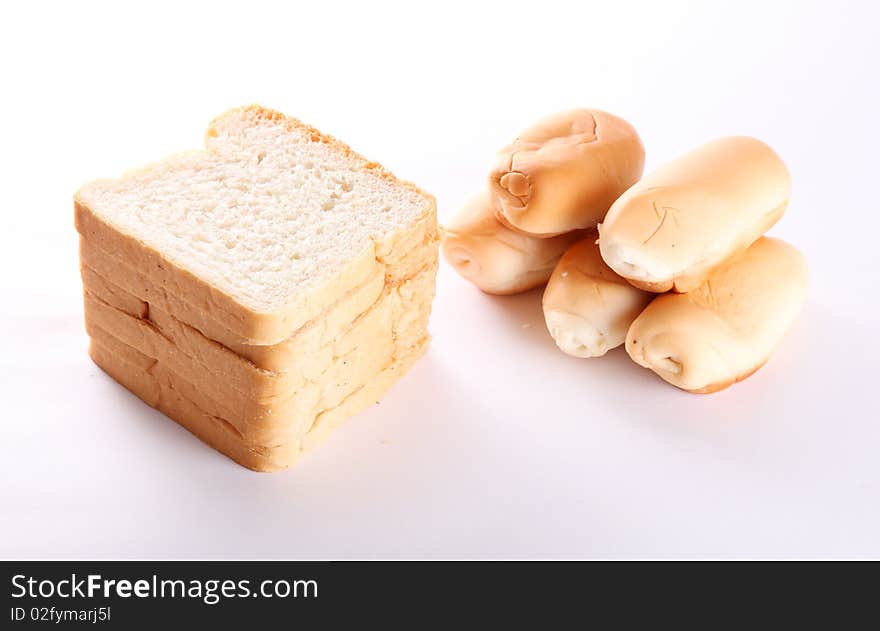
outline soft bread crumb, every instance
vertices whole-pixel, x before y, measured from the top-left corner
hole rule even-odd
[[[662,262],[635,247],[617,243],[607,244],[600,239],[600,247],[603,259],[616,273],[626,278],[648,282],[661,282],[666,281],[673,277],[673,271]]]
[[[557,310],[548,310],[544,312],[548,330],[559,348],[567,354],[581,358],[597,357],[602,356],[608,351],[607,336],[604,332],[582,317],[571,313]]]
[[[658,370],[667,372],[676,375],[680,375],[682,371],[682,364],[669,355],[664,357],[656,358],[653,363],[653,367]]]

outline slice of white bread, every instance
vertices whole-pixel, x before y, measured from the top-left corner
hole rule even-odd
[[[349,292],[328,310],[302,327],[288,339],[278,344],[257,346],[245,344],[235,335],[202,314],[201,320],[192,314],[201,314],[185,303],[170,296],[165,300],[155,300],[156,292],[149,291],[135,295],[128,284],[123,287],[83,263],[81,270],[83,284],[92,293],[114,307],[136,317],[147,319],[158,311],[171,315],[213,341],[222,345],[261,368],[268,370],[288,370],[299,361],[308,358],[310,349],[322,346],[347,327],[378,300],[385,286],[381,276],[376,276],[369,282]],[[182,314],[176,305],[185,305]]]
[[[803,306],[808,279],[806,263],[799,250],[781,240],[763,237],[715,270],[702,286],[686,294],[669,293],[657,297],[632,324],[627,334],[626,350],[635,362],[652,370],[669,383],[694,393],[715,392],[744,379],[762,367]]]
[[[161,363],[141,355],[139,360],[131,360],[132,354],[109,348],[99,339],[91,339],[89,353],[94,362],[113,378],[149,405],[158,409],[210,446],[231,458],[243,466],[256,471],[271,471],[283,469],[293,464],[304,451],[314,448],[326,439],[331,431],[345,420],[377,401],[412,365],[427,349],[427,341],[399,358],[365,385],[353,391],[335,407],[320,411],[303,434],[287,442],[271,443],[255,442],[244,435],[230,422],[217,413],[201,408],[199,402],[186,396],[199,391],[166,369]]]
[[[350,328],[355,320],[373,306],[386,289],[421,301],[420,310],[412,311],[412,317],[420,316],[426,321],[429,312],[437,260],[437,249],[432,243],[413,250],[407,259],[415,267],[390,279],[379,270],[362,284],[348,292],[322,313],[302,326],[288,338],[274,345],[251,345],[204,312],[152,282],[145,276],[116,258],[102,251],[83,239],[80,247],[81,271],[84,285],[105,302],[136,317],[147,318],[149,313],[170,315],[263,369],[282,371],[292,370],[298,365],[312,362],[312,354]],[[405,281],[400,275],[410,276]]]
[[[153,282],[194,305],[252,344],[274,344],[282,341],[400,253],[407,253],[437,229],[435,199],[350,150],[347,146],[294,119],[257,105],[230,111],[216,119],[206,131],[206,150],[177,155],[114,180],[101,180],[85,185],[75,196],[75,224],[81,235],[98,247],[132,263]]]
[[[87,289],[84,299],[86,331],[93,336],[95,327],[114,336],[177,371],[194,375],[204,390],[237,401],[252,401],[267,409],[280,408],[283,402],[300,396],[311,384],[321,380],[331,366],[334,355],[333,345],[328,346],[325,353],[316,354],[314,362],[286,372],[262,370],[218,344],[189,329],[167,323],[160,328],[154,320],[140,320],[114,308],[89,293]],[[370,346],[352,348],[360,354],[374,356],[379,359],[393,352],[388,343],[390,336],[390,302],[382,301],[381,308],[371,312],[365,319],[368,329]]]
[[[247,442],[263,445],[289,444],[298,441],[324,411],[334,409],[352,394],[368,385],[389,368],[400,363],[401,358],[407,357],[427,346],[427,337],[403,344],[381,358],[374,358],[364,355],[352,355],[338,358],[321,378],[300,389],[289,399],[277,401],[271,404],[255,402],[244,397],[240,393],[224,391],[202,370],[195,370],[192,362],[176,360],[165,355],[160,359],[152,357],[153,353],[145,353],[142,348],[130,345],[92,322],[88,327],[91,341],[111,350],[113,354],[157,376],[159,369],[173,376],[173,382],[180,391],[202,409],[222,418]]]
[[[569,248],[560,259],[544,291],[542,303],[547,328],[560,350],[570,355],[583,358],[604,356],[606,352],[623,344],[630,325],[653,298],[653,294],[640,290],[615,273],[602,259],[597,242],[597,234],[594,229],[588,236]]]

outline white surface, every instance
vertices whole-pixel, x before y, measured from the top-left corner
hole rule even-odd
[[[0,326],[5,335],[0,371],[4,413],[0,480],[0,557],[249,557],[270,558],[501,557],[880,556],[880,410],[878,406],[878,122],[876,10],[873,3],[764,2],[754,3],[467,3],[463,9],[446,3],[395,9],[371,3],[310,9],[211,7],[61,3],[56,8],[0,9],[3,211],[0,215]],[[440,273],[431,351],[392,392],[288,473],[252,474],[209,449],[115,384],[88,360],[82,322],[71,194],[80,183],[198,144],[208,120],[230,106],[258,101],[301,117],[437,194],[442,219],[481,184],[494,151],[537,116],[577,104],[602,107],[628,118],[644,136],[649,168],[713,136],[745,132],[770,142],[791,165],[796,193],[788,213],[772,232],[803,248],[812,268],[808,308],[768,365],[750,380],[713,396],[694,396],[678,391],[632,363],[621,350],[602,360],[577,360],[558,353],[542,325],[538,292],[501,300],[482,295],[444,267]]]

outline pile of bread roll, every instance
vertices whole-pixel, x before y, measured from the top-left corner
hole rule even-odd
[[[791,193],[791,180],[785,164],[767,144],[750,137],[725,137],[707,143],[671,161],[642,178],[645,149],[635,129],[623,119],[599,110],[581,109],[560,113],[537,122],[501,151],[489,175],[487,188],[475,196],[441,231],[443,256],[462,276],[491,294],[513,294],[547,284],[543,298],[544,317],[550,334],[563,352],[579,357],[598,357],[623,343],[630,357],[668,382],[692,393],[712,393],[748,377],[764,364],[804,304],[807,282],[806,263],[797,249],[780,240],[762,236],[783,214]]]

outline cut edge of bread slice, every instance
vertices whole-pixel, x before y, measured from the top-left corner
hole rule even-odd
[[[187,298],[254,345],[276,344],[386,264],[384,259],[397,257],[425,234],[436,234],[436,202],[432,196],[351,150],[347,145],[301,122],[275,111],[255,105],[233,109],[214,120],[205,132],[206,150],[176,155],[114,180],[99,180],[84,186],[74,197],[75,224],[82,237],[132,262],[165,288]],[[316,191],[329,194],[329,219],[311,220],[318,234],[327,227],[348,233],[312,235],[312,253],[331,248],[335,239],[348,238],[353,244],[340,254],[325,257],[334,264],[298,264],[294,255],[299,217],[316,216]],[[295,162],[301,156],[313,156],[347,166],[351,175],[331,184],[320,181],[335,171]],[[245,204],[255,201],[267,204],[265,211],[235,207],[217,210],[218,200],[198,198],[203,190],[209,198],[219,190],[231,190],[229,202]],[[290,194],[295,202],[300,194],[312,194],[307,211],[283,208],[278,198]],[[383,193],[400,202],[396,217],[383,208],[362,207],[382,198]],[[225,258],[223,237],[231,231],[243,232],[228,249],[240,248]],[[273,266],[261,276],[258,268],[249,276],[248,267],[265,261]],[[310,269],[318,269],[313,282],[295,282],[297,274],[306,275]],[[216,265],[215,253],[227,267],[206,273],[205,265]],[[153,192],[153,200],[137,199],[141,185]],[[241,291],[241,284],[258,277],[251,294]],[[337,213],[331,203],[335,196],[349,204]],[[164,235],[179,226],[182,233],[161,244]],[[182,200],[164,188],[180,184]],[[152,226],[157,208],[165,225]],[[253,234],[239,221],[254,220]],[[240,249],[242,271],[233,257]],[[261,169],[264,164],[274,169],[267,177]],[[275,191],[272,186],[291,186],[293,190]],[[199,241],[201,229],[207,231],[204,244]],[[277,242],[259,243],[260,238],[275,238]],[[226,283],[224,272],[236,277]],[[114,202],[126,208],[123,212],[113,207]],[[215,217],[222,210],[228,211],[226,217]],[[182,223],[176,222],[176,213],[182,213]],[[275,219],[286,228],[272,226]],[[375,184],[376,191],[363,190]],[[262,301],[264,293],[274,296]],[[296,155],[295,144],[303,151]]]

